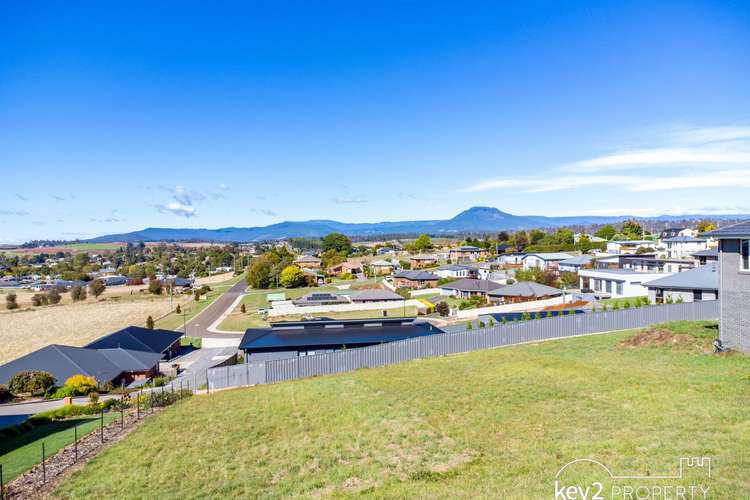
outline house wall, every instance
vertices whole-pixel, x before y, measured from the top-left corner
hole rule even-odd
[[[666,302],[669,297],[676,303],[680,297],[683,302],[694,302],[695,300],[694,294],[692,290],[670,290],[664,289],[662,293],[662,298],[661,302]],[[717,293],[713,291],[703,290],[701,298],[701,301],[716,300],[717,298]],[[657,289],[649,289],[648,296],[651,303],[657,303]]]
[[[745,352],[750,352],[750,273],[740,272],[739,240],[722,240],[720,246],[720,294],[721,298],[720,323],[720,339],[726,346]]]

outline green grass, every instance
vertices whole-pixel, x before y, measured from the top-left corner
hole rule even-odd
[[[50,456],[74,441],[74,425],[78,424],[78,433],[79,439],[85,435],[98,429],[100,424],[98,415],[91,417],[79,417],[57,421],[36,427],[21,435],[3,440],[0,444],[0,462],[3,468],[3,478],[5,482],[9,482],[16,477],[41,462],[42,452],[42,442],[44,442],[46,457]],[[105,425],[119,417],[119,413],[111,412],[104,416]]]
[[[173,312],[157,321],[155,327],[163,329],[174,329],[182,327],[185,320],[189,321],[198,314],[209,306],[217,298],[237,283],[244,279],[244,274],[241,274],[226,281],[209,286],[211,287],[211,291],[205,294],[199,302],[192,300],[180,307],[185,314],[177,314]]]
[[[610,310],[616,303],[621,309],[624,305],[624,304],[629,302],[631,306],[634,306],[636,299],[642,299],[647,298],[645,295],[641,297],[615,298],[603,299],[597,301],[599,305],[606,305]]]
[[[74,243],[72,244],[67,244],[62,246],[69,249],[76,251],[97,251],[110,250],[114,251],[126,246],[121,243]]]
[[[197,349],[201,348],[202,344],[202,337],[191,337],[187,336],[180,338],[180,346],[185,347],[190,346]]]
[[[620,332],[422,360],[387,367],[223,392],[195,398],[164,410],[120,443],[115,444],[63,483],[55,494],[62,498],[247,497],[271,498],[362,495],[380,498],[552,498],[554,474],[567,462],[580,458],[597,459],[618,474],[676,474],[679,457],[707,456],[712,458],[711,498],[744,498],[750,489],[747,472],[750,462],[750,358],[738,355],[720,356],[661,347],[627,348],[618,345],[634,332]],[[574,479],[608,482],[599,470],[582,466],[571,471]],[[175,438],[176,424],[179,428],[184,439]],[[700,338],[705,326],[695,325]]]

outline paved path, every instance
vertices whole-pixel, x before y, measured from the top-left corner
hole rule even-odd
[[[244,292],[247,286],[243,279],[216,299],[206,308],[186,323],[186,336],[221,339],[237,339],[239,334],[217,333],[212,332],[208,329],[214,323],[229,309],[234,307],[234,303]],[[176,331],[183,331],[182,326]]]

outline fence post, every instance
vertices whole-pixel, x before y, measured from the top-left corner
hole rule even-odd
[[[139,391],[138,395],[136,397],[136,408],[137,420],[141,419],[140,418],[140,402],[142,395],[142,388],[140,388]]]
[[[103,421],[104,413],[104,409],[102,408],[100,415],[100,434],[101,442],[104,443],[104,436],[103,425],[104,427]]]
[[[0,464],[0,500],[4,500],[5,498],[5,491],[3,477],[3,473],[2,464]]]
[[[209,377],[208,370],[206,370],[206,394],[208,395],[210,394]]]
[[[43,479],[43,483],[46,483],[46,462],[45,464],[46,456],[45,444],[46,443],[42,442],[42,463]]]
[[[74,425],[74,462],[77,462],[78,458],[78,444],[77,427],[78,423],[76,422]]]
[[[124,429],[124,402],[122,398],[121,398],[119,402],[120,409],[121,423],[121,430]]]

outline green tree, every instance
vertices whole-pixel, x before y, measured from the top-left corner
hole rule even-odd
[[[538,229],[532,229],[529,233],[529,241],[531,245],[534,245],[540,242],[544,238],[546,234],[542,231]]]
[[[305,283],[305,277],[303,271],[297,266],[291,265],[286,267],[281,271],[279,279],[280,285],[286,288],[293,288],[301,286]]]
[[[79,285],[76,285],[71,288],[70,294],[73,301],[84,301],[87,297],[85,288]]]
[[[57,304],[61,301],[62,297],[58,288],[59,287],[52,287],[47,293],[47,298],[49,303],[52,304]]]
[[[703,233],[715,230],[716,226],[712,221],[708,220],[702,220],[696,225],[696,229],[699,233]]]
[[[590,239],[587,235],[581,235],[579,238],[578,244],[578,248],[580,251],[585,253],[589,251],[592,247],[592,243]]]
[[[161,281],[157,279],[151,279],[149,280],[148,289],[149,293],[156,295],[161,295],[163,290],[163,286]]]
[[[612,239],[616,233],[615,228],[610,224],[608,224],[603,226],[596,231],[595,236],[602,238],[608,241]]]
[[[246,279],[248,285],[253,288],[260,289],[266,289],[270,287],[272,280],[272,273],[273,263],[267,255],[263,255],[252,260],[250,265],[247,270]]]
[[[415,251],[421,252],[432,249],[433,247],[431,240],[427,234],[422,234],[413,242],[413,247]]]
[[[180,304],[177,304],[175,311],[175,313],[179,315],[180,314],[182,313]]]
[[[149,315],[147,318],[146,323],[146,328],[149,329],[154,329],[155,325],[153,318]]]
[[[350,239],[341,233],[330,233],[323,238],[321,244],[322,250],[325,252],[330,250],[334,250],[337,252],[341,252],[346,254],[350,253],[352,245]]]
[[[92,295],[97,298],[106,290],[106,286],[103,281],[99,279],[94,279],[89,285],[89,290]]]
[[[644,231],[640,224],[632,219],[625,222],[622,227],[622,232],[630,239],[641,239],[644,235]]]
[[[6,308],[9,310],[13,310],[18,308],[17,300],[17,296],[15,293],[11,293],[6,296]]]
[[[12,394],[30,393],[35,396],[39,396],[43,395],[54,386],[55,379],[49,372],[29,370],[30,371],[21,371],[12,376],[8,383],[8,387]]]

